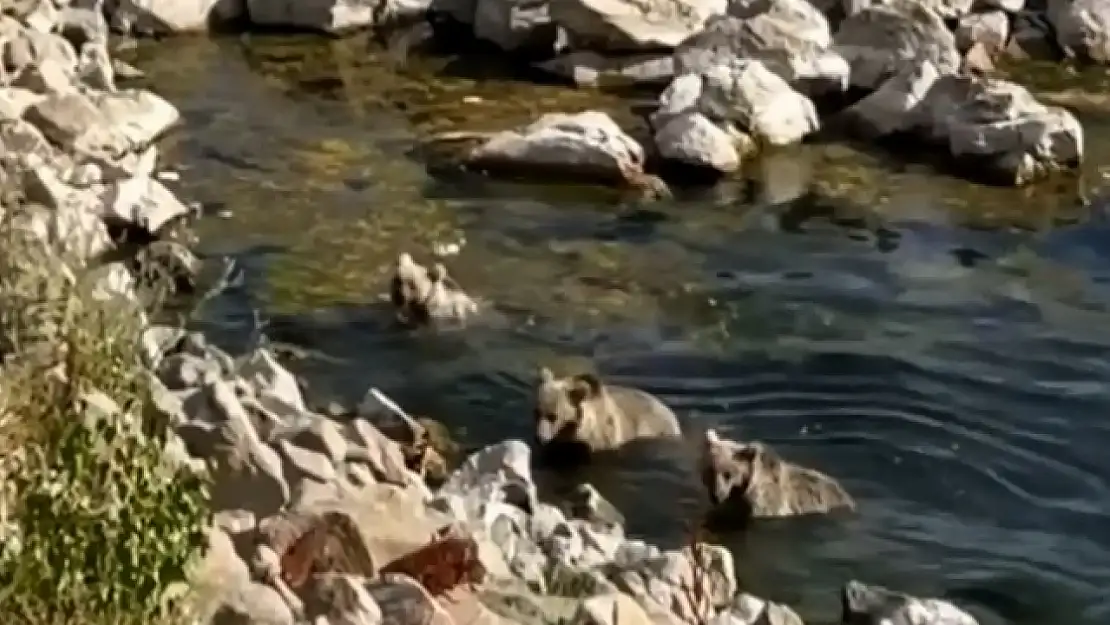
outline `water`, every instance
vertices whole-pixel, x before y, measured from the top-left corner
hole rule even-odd
[[[808,147],[776,155],[741,180],[682,194],[674,202],[640,207],[600,189],[497,184],[461,174],[431,177],[414,145],[428,129],[494,127],[547,110],[620,106],[608,96],[503,81],[475,82],[447,64],[428,61],[404,75],[388,70],[363,43],[256,39],[164,42],[138,55],[154,86],[182,107],[189,125],[167,145],[167,160],[185,170],[183,194],[203,200],[212,215],[200,224],[207,253],[235,255],[247,270],[244,286],[214,302],[202,325],[232,346],[243,343],[257,307],[271,320],[271,337],[310,350],[294,367],[309,379],[315,400],[354,401],[373,382],[415,413],[441,418],[472,446],[530,434],[528,395],[538,364],[577,362],[660,395],[683,416],[691,430],[712,426],[731,436],[767,440],[786,457],[837,476],[861,503],[858,517],[769,523],[718,538],[733,548],[743,585],[759,594],[792,604],[814,623],[835,621],[839,587],[850,576],[970,605],[986,625],[1105,624],[1110,618],[1109,454],[1110,251],[1100,203],[1083,209],[1067,184],[1023,192],[985,189],[878,155],[840,147]],[[466,246],[449,266],[469,292],[493,302],[501,313],[494,324],[451,335],[405,334],[391,327],[382,299],[388,263],[402,249],[426,258],[431,243],[465,238]],[[630,517],[630,532],[673,546],[703,502],[680,453],[600,468],[592,478]],[[1110,144],[1090,145],[1089,181],[1101,175]],[[1090,138],[1109,125],[1095,112],[1086,119]]]

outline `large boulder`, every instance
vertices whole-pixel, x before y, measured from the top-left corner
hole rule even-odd
[[[598,181],[636,184],[643,175],[645,156],[643,148],[623,131],[607,114],[595,110],[574,114],[550,113],[522,129],[504,131],[495,134],[469,152],[466,159],[468,165],[479,169],[516,171],[522,173],[543,173]]]
[[[476,4],[472,27],[475,36],[495,44],[506,51],[521,48],[539,48],[545,45],[550,48],[555,39],[555,28],[551,21],[549,13],[549,3],[545,0],[481,0]]]
[[[701,73],[690,73],[677,77],[660,97],[660,106],[652,118],[657,149],[663,158],[715,170],[724,173],[738,169],[742,155],[751,149],[751,141],[764,146],[782,146],[796,143],[820,127],[815,107],[807,97],[795,91],[780,77],[765,67],[760,61],[735,60],[711,67]]]
[[[716,15],[725,14],[728,0],[550,0],[551,18],[568,33],[574,48],[608,51],[630,51],[659,48],[672,48],[702,29],[708,19]]]
[[[917,123],[921,136],[929,142],[945,147],[953,157],[972,162],[990,178],[1006,184],[1023,185],[1054,171],[1074,169],[1082,163],[1084,152],[1083,127],[1067,109],[1040,104],[1026,88],[1006,80],[951,75],[939,77],[921,103]]]
[[[104,9],[109,14],[112,27],[123,33],[166,34],[207,31],[212,27],[242,19],[246,14],[246,0],[108,0]]]
[[[979,625],[976,619],[951,603],[938,599],[918,598],[875,585],[870,585],[854,580],[847,583],[842,592],[842,622],[853,625],[879,625],[889,623],[897,623],[907,625]]]
[[[848,62],[828,49],[831,43],[830,27],[826,18],[805,0],[784,0],[742,14],[713,18],[702,31],[683,42],[675,51],[675,72],[681,73],[702,71],[715,65],[744,59],[759,60],[792,85],[808,93],[824,91],[833,88],[840,90],[846,87],[849,71]]]
[[[1048,18],[1054,29],[1057,43],[1068,54],[1103,64],[1110,63],[1110,0],[1048,0]]]
[[[931,62],[942,75],[955,74],[960,69],[961,57],[957,49],[955,37],[938,14],[928,7],[905,0],[897,0],[894,4],[873,6],[858,12],[844,21],[834,37],[833,49],[846,59],[851,67],[850,85],[865,89],[875,89],[889,78],[926,61]]]
[[[1054,171],[1073,169],[1082,163],[1084,151],[1083,129],[1077,119],[1065,109],[1041,104],[1024,87],[1008,81],[970,76],[944,76],[929,62],[914,68],[905,68],[901,74],[890,79],[877,90],[842,113],[851,128],[866,137],[873,138],[901,132],[912,133],[926,142],[944,149],[959,161],[970,165],[986,178],[1007,185],[1023,185]]]

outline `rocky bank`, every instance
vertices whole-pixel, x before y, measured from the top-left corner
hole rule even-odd
[[[502,622],[784,624],[802,620],[789,608],[748,594],[738,586],[728,550],[701,542],[667,552],[623,533],[617,514],[586,486],[577,505],[540,501],[532,476],[532,452],[524,441],[506,440],[471,455],[435,489],[429,488],[404,433],[411,421],[376,390],[351,415],[323,415],[310,410],[296,378],[263,346],[234,358],[196,334],[171,326],[148,325],[146,333],[156,408],[173,427],[169,452],[212,478],[211,504],[216,518],[191,592],[200,599],[199,623],[434,623]],[[753,16],[720,2],[629,5],[615,0],[559,0],[549,5],[480,0],[475,4],[440,7],[507,49],[530,44],[548,27],[567,54],[666,53],[676,76],[660,98],[655,146],[662,155],[726,170],[739,165],[738,138],[766,147],[800,140],[821,124],[807,90],[852,85],[874,90],[849,113],[878,127],[904,129],[909,108],[926,125],[916,127],[957,154],[981,157],[1022,179],[1082,156],[1082,131],[1067,111],[1037,105],[1019,85],[958,73],[961,56],[948,24],[985,12],[971,3],[850,6],[834,37],[825,14],[799,0],[784,0]],[[131,262],[124,250],[133,248],[194,289],[213,271],[193,255],[181,231],[194,212],[163,183],[155,141],[180,121],[175,106],[150,91],[123,86],[138,71],[110,59],[108,22],[121,29],[182,32],[247,15],[256,24],[300,26],[335,32],[426,11],[427,5],[314,0],[51,2],[7,2],[0,17],[0,137],[4,209],[43,242],[102,269],[102,296],[136,299],[134,285],[151,265]],[[488,138],[470,157],[559,167],[611,179],[643,181],[646,151],[604,115],[587,112],[545,117],[527,128]],[[851,580],[842,590],[844,623],[974,624],[974,618],[944,601],[917,599]],[[1063,42],[1097,59],[1096,22],[1056,10],[1055,23],[1074,23]],[[1021,7],[1004,1],[987,10],[1012,14]],[[454,545],[428,560],[428,545]]]
[[[1084,155],[1083,128],[1069,110],[1039,102],[1026,88],[1002,77],[994,64],[1016,60],[1073,58],[1085,62],[1106,62],[1106,1],[896,0],[881,2],[781,0],[228,0],[181,3],[170,0],[122,0],[105,4],[94,2],[122,33],[163,33],[204,30],[228,25],[304,29],[334,34],[428,22],[437,27],[420,31],[433,37],[444,21],[453,24],[449,37],[458,38],[461,31],[542,71],[561,77],[581,87],[636,88],[656,95],[655,111],[646,117],[647,133],[622,127],[600,111],[565,111],[498,133],[456,133],[435,139],[470,139],[472,144],[459,147],[458,159],[475,169],[537,172],[627,185],[657,197],[667,195],[656,175],[674,165],[726,176],[762,150],[834,136],[892,143],[905,154],[920,147],[953,164],[960,174],[1002,185],[1021,185],[1080,166]]]

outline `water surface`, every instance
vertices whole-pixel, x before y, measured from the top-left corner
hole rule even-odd
[[[1084,207],[1067,181],[1022,191],[984,188],[879,154],[845,147],[809,146],[775,154],[740,179],[709,189],[683,191],[673,202],[640,206],[602,189],[497,183],[459,174],[431,176],[416,145],[430,130],[490,128],[532,118],[543,110],[624,109],[613,96],[475,77],[473,62],[418,61],[404,74],[392,70],[364,42],[258,38],[161,42],[137,55],[153,86],[181,107],[189,125],[167,145],[167,162],[184,170],[183,193],[206,204],[201,228],[208,254],[233,254],[245,268],[245,283],[209,308],[205,326],[234,346],[250,332],[253,308],[270,319],[270,336],[310,350],[296,366],[310,381],[316,399],[355,400],[373,382],[415,412],[440,418],[474,445],[530,435],[528,401],[538,363],[584,363],[613,379],[658,393],[691,425],[773,443],[785,457],[838,476],[862,504],[857,518],[767,524],[719,538],[733,548],[743,585],[759,594],[792,604],[815,623],[836,620],[839,584],[852,577],[970,604],[985,623],[1103,625],[1110,619],[1110,486],[1110,388],[1110,250],[1100,202]],[[433,243],[466,241],[450,268],[471,292],[494,303],[501,314],[495,324],[449,335],[406,334],[393,328],[382,301],[389,261],[402,249],[427,259]],[[680,456],[605,468],[595,479],[630,518],[629,531],[673,546],[703,502]],[[1110,126],[1097,110],[1086,115],[1091,158],[1085,184],[1100,178],[1110,145],[1096,138]]]

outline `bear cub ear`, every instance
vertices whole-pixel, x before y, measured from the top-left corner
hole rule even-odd
[[[602,388],[602,383],[599,377],[593,374],[586,373],[574,376],[570,389],[570,397],[574,403],[580,403],[588,399],[593,398],[601,394]]]
[[[548,385],[552,384],[556,381],[554,373],[550,369],[546,367],[541,367],[538,371],[538,376],[540,384],[544,385]]]
[[[434,283],[448,280],[448,274],[446,266],[442,263],[435,263],[428,269],[427,274],[429,280]]]

